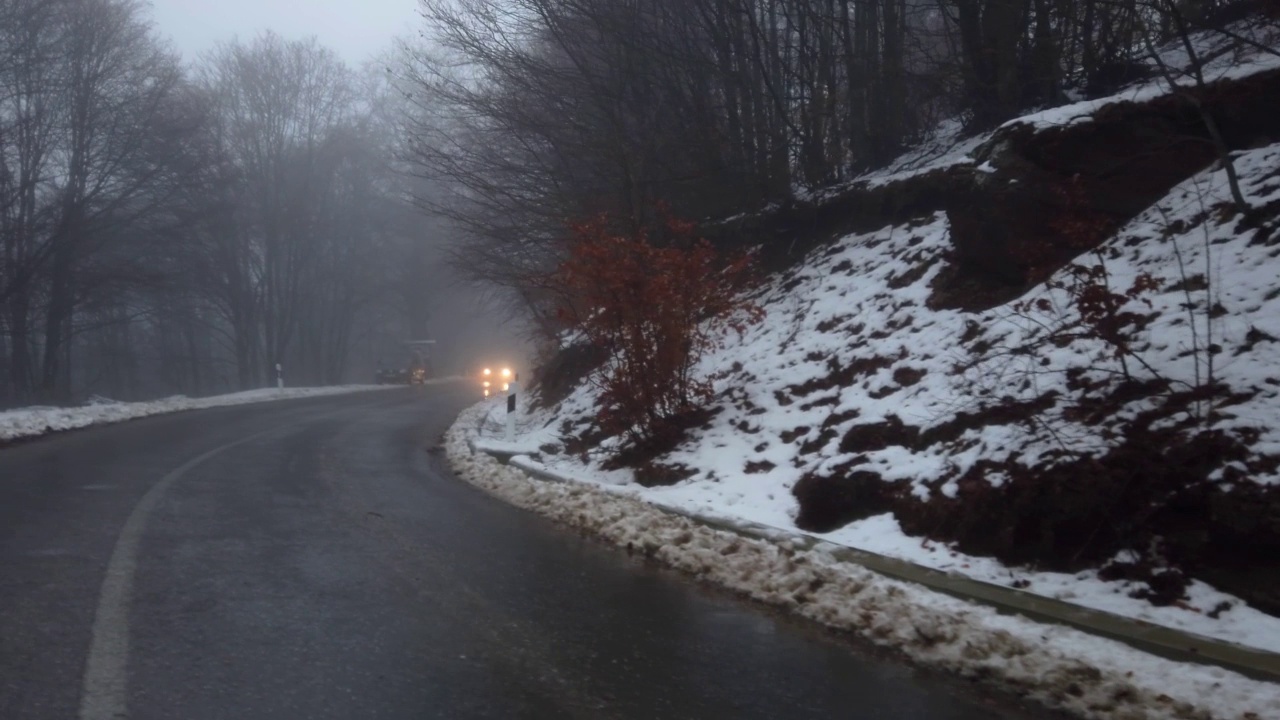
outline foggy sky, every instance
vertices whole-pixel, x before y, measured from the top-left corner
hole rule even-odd
[[[170,38],[188,61],[192,61],[219,42],[237,37],[246,42],[263,30],[270,29],[288,39],[298,39],[313,35],[324,45],[334,50],[353,67],[358,67],[372,56],[389,48],[394,37],[415,34],[418,29],[417,0],[151,0],[151,16],[159,33]]]

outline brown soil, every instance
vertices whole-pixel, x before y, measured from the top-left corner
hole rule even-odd
[[[602,349],[592,344],[578,344],[561,349],[548,361],[535,370],[531,385],[539,391],[535,396],[535,407],[551,407],[561,402],[607,359],[607,353]]]
[[[857,358],[847,365],[842,365],[837,358],[833,357],[827,361],[828,375],[787,387],[787,392],[794,397],[804,397],[820,391],[851,386],[856,378],[868,376],[893,365],[898,358],[875,357],[865,358]]]
[[[860,519],[885,512],[892,508],[891,500],[892,486],[883,481],[877,473],[866,471],[855,471],[839,476],[822,476],[810,473],[802,477],[793,488],[793,493],[799,502],[800,509],[796,519],[797,527],[814,532],[828,532]]]
[[[693,476],[695,472],[683,464],[669,464],[661,463],[651,460],[642,462],[634,467],[634,474],[637,483],[645,487],[667,486],[672,485]]]
[[[1239,595],[1265,612],[1280,612],[1280,490],[1261,486],[1244,476],[1210,482],[1210,473],[1231,460],[1264,472],[1274,470],[1275,459],[1260,461],[1270,467],[1262,467],[1242,439],[1211,430],[1188,438],[1176,432],[1133,431],[1120,446],[1100,457],[1078,458],[1051,466],[1027,468],[1012,462],[982,462],[961,477],[956,498],[936,497],[926,503],[909,498],[894,507],[905,531],[955,543],[965,553],[993,556],[1005,562],[1069,572],[1104,564],[1123,549],[1149,552],[1144,561],[1209,581],[1224,591]],[[1156,601],[1169,600],[1168,578],[1152,583],[1149,592]],[[996,488],[984,477],[997,470],[1011,479]]]

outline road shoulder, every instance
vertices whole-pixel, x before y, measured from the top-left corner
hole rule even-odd
[[[1084,717],[1263,718],[1280,704],[1280,685],[1255,680],[1220,668],[1169,660],[1064,626],[1038,623],[885,576],[836,556],[825,546],[805,547],[786,537],[776,540],[749,537],[667,512],[647,502],[596,486],[535,480],[523,470],[483,454],[473,454],[468,443],[483,407],[464,412],[446,436],[446,452],[457,476],[513,504],[586,531],[630,551],[639,552],[697,577],[834,628],[900,651],[914,662],[949,671]]]

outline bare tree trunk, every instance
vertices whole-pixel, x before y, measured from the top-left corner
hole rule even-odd
[[[1165,10],[1187,53],[1191,72],[1196,82],[1196,92],[1186,92],[1181,90],[1176,78],[1157,50],[1148,30],[1142,35],[1149,55],[1158,67],[1171,93],[1182,96],[1194,107],[1204,125],[1227,177],[1231,195],[1238,211],[1247,213],[1249,205],[1241,189],[1237,172],[1227,144],[1215,119],[1200,97],[1205,91],[1207,86],[1203,74],[1202,63],[1191,40],[1189,30],[1176,5],[1170,0],[1165,0]]]
[[[61,243],[53,258],[45,317],[44,346],[40,389],[42,398],[48,401],[65,401],[69,399],[70,389],[65,383],[70,349],[70,325],[74,305],[72,297],[72,265],[71,248],[65,243]]]

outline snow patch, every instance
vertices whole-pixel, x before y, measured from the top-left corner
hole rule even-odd
[[[191,410],[291,399],[327,396],[388,389],[395,386],[362,385],[347,385],[324,387],[270,388],[197,398],[178,396],[143,402],[120,402],[96,396],[80,407],[59,407],[37,406],[0,411],[0,442],[33,437],[49,433],[129,420],[160,414]],[[437,379],[435,383],[448,382],[452,379]]]

